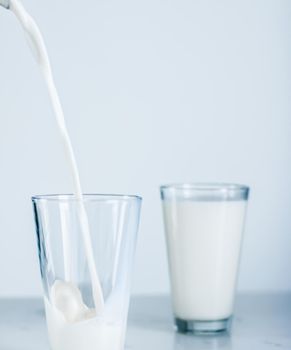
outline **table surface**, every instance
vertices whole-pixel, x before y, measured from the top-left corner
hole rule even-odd
[[[178,334],[174,331],[169,297],[163,296],[150,296],[132,298],[129,317],[126,346],[126,350],[157,350],[208,349],[238,350],[291,349],[291,293],[287,294],[273,294],[239,295],[238,297],[231,335],[201,336]],[[42,300],[36,299],[0,299],[0,350],[49,350]]]

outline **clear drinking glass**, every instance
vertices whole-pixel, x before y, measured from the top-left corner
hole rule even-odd
[[[36,227],[41,275],[43,284],[46,315],[51,350],[120,350],[124,348],[124,344],[130,293],[130,285],[141,204],[141,198],[136,196],[116,195],[93,195],[84,195],[82,202],[72,195],[58,195],[36,196],[32,198]],[[103,307],[97,306],[92,287],[92,271],[95,271],[104,301]],[[89,266],[88,253],[88,240],[86,245],[84,239],[84,226],[88,222],[89,242],[89,252],[91,250],[94,266]],[[86,209],[82,213],[82,206]]]
[[[168,255],[168,259],[171,283],[172,303],[177,330],[181,332],[208,333],[224,331],[229,329],[233,308],[242,237],[249,190],[247,186],[232,184],[176,184],[161,187],[161,195]]]

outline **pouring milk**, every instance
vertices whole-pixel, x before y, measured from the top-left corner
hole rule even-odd
[[[35,21],[26,11],[20,1],[16,0],[0,0],[0,5],[12,11],[20,23],[25,33],[45,81],[56,119],[58,128],[63,142],[66,153],[66,157],[70,167],[74,185],[74,190],[78,205],[78,212],[85,250],[86,258],[88,265],[95,308],[90,309],[84,304],[80,290],[72,282],[69,275],[70,267],[70,262],[66,254],[64,254],[64,269],[67,275],[65,277],[66,281],[56,281],[50,290],[51,301],[45,300],[48,329],[51,341],[52,350],[71,350],[83,348],[87,350],[100,349],[117,350],[121,349],[120,341],[122,329],[121,325],[107,324],[94,318],[96,315],[101,314],[104,308],[104,301],[101,287],[95,264],[90,235],[88,219],[84,204],[78,169],[70,138],[67,129],[63,111],[59,96],[55,85],[50,62],[45,44],[41,33]],[[63,242],[64,250],[70,246],[70,237],[63,235]]]

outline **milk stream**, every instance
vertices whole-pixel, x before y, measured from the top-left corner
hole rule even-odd
[[[71,171],[77,201],[79,217],[82,234],[92,287],[92,291],[95,307],[97,313],[102,311],[104,307],[104,303],[102,291],[95,263],[92,247],[88,219],[83,200],[82,190],[80,182],[78,169],[71,141],[67,129],[63,111],[59,96],[55,85],[50,62],[46,47],[41,33],[35,21],[27,12],[21,3],[17,0],[10,0],[10,9],[16,16],[24,30],[31,48],[37,61],[45,80],[60,134],[62,139]],[[63,235],[63,239],[64,251],[69,251],[70,244],[68,235]],[[64,265],[66,274],[70,272],[70,262],[66,254],[64,254]],[[70,279],[70,276],[66,275],[66,281]]]

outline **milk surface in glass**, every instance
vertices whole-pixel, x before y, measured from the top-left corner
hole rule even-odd
[[[98,320],[95,309],[88,308],[84,303],[79,289],[71,283],[56,281],[53,286],[51,292],[51,303],[45,296],[45,307],[47,324],[51,347],[52,350],[78,350],[82,349],[91,350],[101,349],[110,350],[121,350],[123,346],[125,328],[125,324],[118,322],[107,321],[102,318],[102,320]]]

